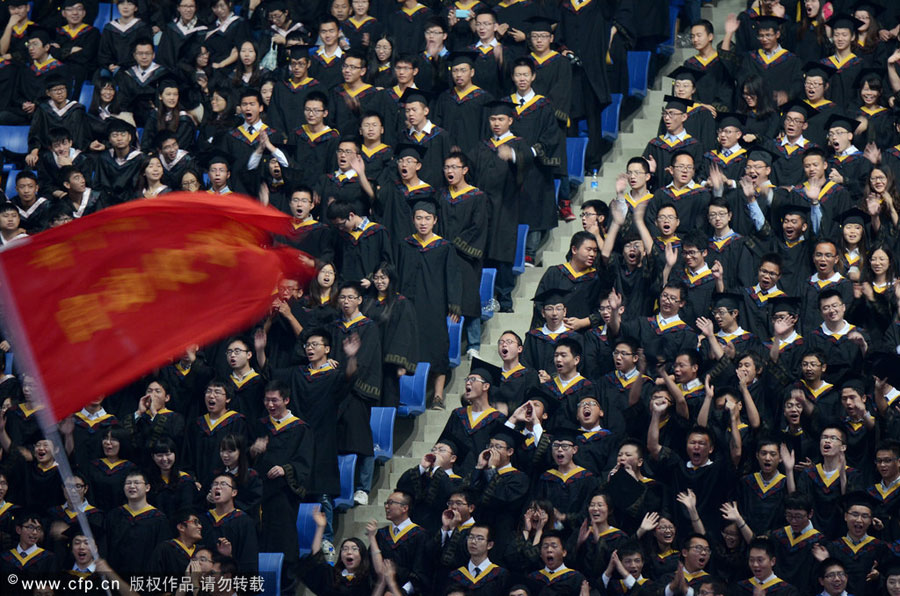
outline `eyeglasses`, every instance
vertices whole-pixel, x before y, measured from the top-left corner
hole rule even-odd
[[[885,182],[887,181],[887,177],[885,176],[870,176],[870,181],[873,182]]]
[[[798,125],[801,125],[805,123],[805,119],[803,118],[796,118],[788,116],[787,115],[784,119],[786,123]]]
[[[336,152],[339,155],[353,155],[357,154],[357,152],[353,150],[345,149],[337,149]]]
[[[234,488],[232,487],[234,486],[227,482],[223,481],[216,481],[211,483],[211,487],[216,488],[223,487]]]
[[[635,354],[632,352],[628,352],[619,350],[615,350],[611,353],[614,357],[619,356],[632,356]]]
[[[807,519],[808,515],[805,513],[785,513],[785,519],[789,521],[801,521]]]
[[[468,534],[467,539],[468,541],[477,542],[486,542],[487,538],[485,536]]]
[[[695,170],[693,165],[674,165],[672,166],[671,166],[673,170],[681,172],[686,172]]]
[[[205,395],[226,396],[227,396],[227,394],[225,390],[221,389],[208,389],[205,391]]]
[[[463,169],[464,166],[458,165],[446,165],[442,167],[444,171],[451,170],[458,170]]]
[[[842,440],[840,437],[833,435],[822,435],[820,439],[822,441],[842,442]]]
[[[324,344],[320,342],[308,342],[302,345],[305,349],[308,348],[317,348],[323,346]]]
[[[680,294],[678,296],[671,294],[664,293],[660,295],[661,301],[668,302],[677,302],[681,300]]]
[[[479,382],[483,383],[487,382],[480,377],[472,375],[470,375],[464,379],[465,382],[469,382],[474,383]]]
[[[689,257],[697,256],[701,254],[701,251],[696,249],[684,249],[683,252],[684,256]]]
[[[730,213],[726,211],[718,211],[716,212],[708,212],[708,219],[714,220],[715,219],[722,219],[726,218]]]
[[[689,550],[702,554],[707,554],[711,553],[711,548],[708,546],[697,545],[689,546]]]
[[[872,519],[872,515],[869,513],[865,513],[853,511],[846,512],[851,519],[870,520]]]
[[[360,296],[350,295],[339,295],[337,298],[338,301],[348,301],[353,300],[360,299]]]
[[[673,222],[677,220],[677,215],[657,215],[657,220],[661,222]]]
[[[341,67],[342,70],[360,70],[364,67],[355,65],[349,64],[343,64]]]
[[[227,356],[236,355],[245,352],[249,352],[249,350],[241,349],[229,349],[225,351],[225,355]]]
[[[874,460],[876,464],[876,465],[889,464],[895,461],[897,461],[897,458],[893,457],[890,457],[886,458],[877,458]]]
[[[827,580],[842,579],[847,578],[847,573],[843,571],[837,571],[833,572],[826,573],[823,577]]]
[[[568,451],[574,448],[574,445],[569,443],[563,443],[555,442],[551,444],[551,449],[556,450]]]
[[[663,110],[661,113],[663,118],[672,118],[684,115],[684,113],[680,111],[667,110]]]
[[[767,277],[776,277],[780,275],[780,272],[776,272],[771,270],[763,269],[759,269],[758,272],[761,275]]]
[[[595,212],[581,212],[581,215],[580,213],[581,218],[594,217],[598,217],[596,216],[600,215]]]
[[[512,339],[502,339],[497,342],[499,346],[508,345],[512,345],[517,344],[516,340]]]
[[[547,33],[532,33],[530,38],[537,40],[546,40],[551,38],[551,34]]]
[[[124,486],[139,486],[144,485],[147,483],[145,481],[129,480],[124,482]]]
[[[42,530],[42,526],[38,525],[31,524],[27,524],[22,526],[23,530],[25,530],[31,532],[37,532]]]
[[[464,501],[458,500],[449,500],[445,503],[447,507],[452,507],[454,506],[463,507],[468,505],[468,503]]]
[[[404,505],[404,503],[400,501],[389,499],[384,502],[385,507],[386,506],[397,505]]]
[[[425,36],[431,37],[438,36],[439,36],[445,33],[441,30],[430,30],[424,32]]]
[[[322,109],[316,108],[304,108],[304,113],[309,114],[317,114],[322,113],[326,110]]]

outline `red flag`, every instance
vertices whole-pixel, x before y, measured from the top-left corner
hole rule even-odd
[[[119,205],[24,240],[0,253],[5,316],[12,332],[17,356],[24,356],[31,372],[45,390],[52,413],[58,421],[100,395],[108,394],[171,360],[191,344],[211,342],[257,321],[270,308],[277,283],[288,272],[305,282],[314,275],[314,269],[298,250],[269,247],[272,233],[284,233],[290,218],[251,199],[234,195],[224,198],[203,193],[173,193],[162,197]]]

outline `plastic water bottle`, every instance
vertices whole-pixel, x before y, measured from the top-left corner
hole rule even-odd
[[[592,173],[590,184],[590,189],[592,193],[599,193],[599,189],[598,170],[594,169]]]
[[[598,176],[598,170],[594,169],[588,183],[588,184],[584,191],[583,201],[596,200],[601,199],[601,195]]]

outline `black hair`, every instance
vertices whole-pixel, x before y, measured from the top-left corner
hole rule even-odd
[[[565,347],[569,348],[573,356],[581,359],[583,352],[582,346],[580,342],[572,338],[568,337],[563,337],[557,341],[556,346],[556,350],[560,347]]]

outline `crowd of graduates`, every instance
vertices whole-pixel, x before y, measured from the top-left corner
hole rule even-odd
[[[60,573],[79,578],[117,578],[122,595],[147,591],[138,578],[190,576],[167,592],[209,587],[222,596],[254,590],[260,552],[283,553],[285,593],[427,595],[900,595],[900,264],[900,4],[875,0],[752,0],[719,31],[699,16],[699,0],[686,2],[681,37],[695,52],[669,75],[658,133],[601,194],[579,204],[583,230],[573,234],[564,264],[548,264],[533,299],[528,329],[504,330],[495,346],[481,349],[482,268],[497,268],[495,300],[486,307],[513,313],[514,263],[519,223],[528,225],[525,266],[539,265],[542,244],[560,220],[574,222],[565,143],[586,122],[588,172],[603,165],[600,115],[613,93],[628,91],[627,51],[653,49],[668,36],[669,2],[648,0],[355,1],[120,0],[102,32],[91,25],[108,6],[92,0],[7,0],[0,16],[0,127],[27,127],[27,152],[3,151],[14,192],[0,206],[0,243],[5,246],[108,207],[178,191],[249,195],[291,217],[275,241],[313,256],[318,274],[307,286],[285,278],[263,320],[231,338],[185,350],[175,361],[58,423],[59,445],[42,435],[34,379],[15,369],[0,380],[0,576]],[[352,501],[368,506],[375,471],[370,408],[400,404],[400,379],[428,362],[430,407],[451,411],[439,439],[401,478],[362,537],[335,543],[333,498],[339,494],[338,454],[359,456]],[[463,395],[446,395],[450,322],[463,320],[467,360]],[[300,558],[295,522],[300,503],[318,503],[311,553]],[[65,455],[75,473],[63,479],[57,462]]]

